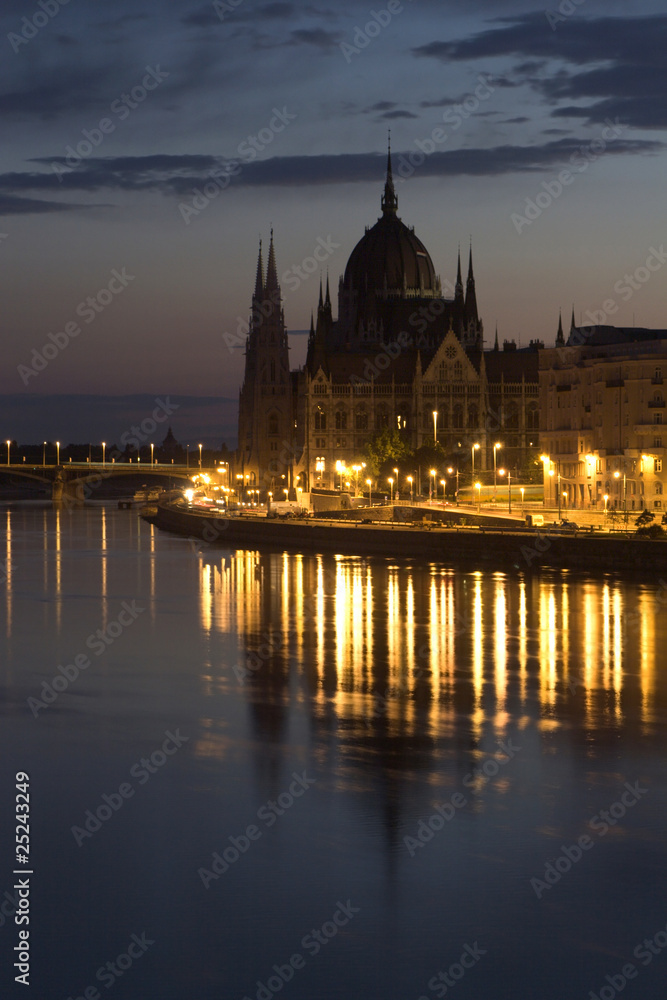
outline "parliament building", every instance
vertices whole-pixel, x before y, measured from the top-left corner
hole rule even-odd
[[[530,456],[539,455],[539,341],[519,350],[512,340],[485,350],[483,323],[479,315],[471,247],[465,284],[462,277],[460,251],[455,285],[446,284],[451,294],[446,297],[427,248],[399,216],[389,153],[380,217],[353,248],[338,286],[338,307],[335,319],[328,278],[312,319],[305,366],[290,371],[287,332],[277,272],[273,233],[265,270],[260,246],[245,354],[245,373],[239,399],[239,429],[236,474],[247,486],[266,491],[337,487],[336,462],[341,461],[349,468],[363,460],[365,445],[384,428],[400,429],[410,450],[437,440],[451,462],[467,475],[472,445],[478,443],[476,469],[492,468],[494,443],[502,442],[502,463],[512,470],[521,468]]]

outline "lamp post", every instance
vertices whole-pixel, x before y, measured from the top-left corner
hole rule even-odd
[[[604,494],[603,498],[604,502],[604,514],[606,518],[607,512],[607,505],[609,497],[608,494]]]
[[[372,495],[371,491],[372,483],[371,479],[366,479],[366,484],[368,485],[369,499],[369,507],[372,506]]]
[[[474,443],[471,448],[472,466],[472,471],[471,482],[474,483],[475,461],[475,451],[480,449],[479,443]]]
[[[408,475],[407,480],[409,484],[410,494],[410,501],[412,505],[413,499],[413,477]]]
[[[102,460],[103,468],[105,465],[105,456],[106,442],[102,442],[102,450],[103,448]]]
[[[201,443],[198,445],[199,449],[199,468],[201,472],[202,466],[202,445]]]
[[[56,442],[57,452],[57,460],[56,465],[59,466],[60,462],[59,463],[59,459],[60,441]]]
[[[441,478],[440,483],[443,488],[443,502],[446,502],[446,480]]]
[[[43,465],[45,468],[45,453],[46,443],[44,440],[43,445]]]
[[[9,467],[10,463],[10,444],[11,444],[10,440],[6,440],[7,448],[7,464]]]
[[[154,463],[154,443],[150,442],[151,456],[151,467],[153,467]]]
[[[438,411],[434,409],[433,414],[434,428],[434,445],[437,445],[437,429]]]
[[[186,444],[186,470],[189,469],[189,444]]]
[[[497,443],[493,445],[493,454],[494,476],[494,500],[497,493],[496,476],[497,450],[502,447],[501,443]]]
[[[393,489],[394,479],[390,477],[388,480],[387,480],[390,486],[390,503],[393,504]]]
[[[623,475],[623,500],[624,520],[627,525],[627,491],[626,474],[624,470]],[[621,473],[617,471],[613,474],[616,479],[620,478]]]
[[[478,514],[481,513],[481,484],[482,483],[478,482],[474,484],[474,485],[478,492]]]
[[[561,489],[560,491],[561,475],[559,470],[557,476],[558,501],[558,515],[559,521],[561,518]]]
[[[429,486],[429,503],[433,502],[432,501],[432,494],[436,491],[435,478],[436,474],[436,470],[432,469],[430,471],[430,476],[431,478]]]
[[[457,467],[456,472],[456,483],[455,502],[458,507],[459,483],[459,471]],[[451,475],[455,472],[452,466],[447,469],[448,474]]]
[[[511,514],[512,507],[511,502],[512,504],[511,489],[511,473],[508,468],[508,514]]]
[[[523,515],[524,509],[524,488],[522,487],[520,488],[521,498],[521,512]]]

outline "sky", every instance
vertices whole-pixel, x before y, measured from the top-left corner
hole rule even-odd
[[[548,8],[531,0],[420,0],[338,1],[228,0],[204,1],[4,0],[0,13],[0,106],[4,140],[0,154],[0,255],[2,358],[0,369],[0,439],[113,440],[129,425],[123,398],[165,396],[184,401],[173,420],[176,437],[202,433],[207,444],[234,443],[236,398],[243,377],[243,332],[252,293],[259,240],[274,237],[293,367],[303,364],[311,310],[317,305],[319,275],[329,276],[334,293],[350,252],[379,215],[389,128],[400,216],[426,244],[443,283],[455,281],[457,250],[473,246],[478,303],[489,347],[497,324],[500,339],[554,341],[561,307],[567,325],[573,307],[577,321],[667,327],[663,293],[664,187],[667,114],[667,15],[661,1],[565,0]],[[189,397],[212,399],[209,423],[190,415]]]

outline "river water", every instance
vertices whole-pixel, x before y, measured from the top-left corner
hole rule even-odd
[[[416,1000],[446,996],[461,1000],[591,1000],[664,1000],[667,979],[666,698],[667,580],[554,571],[494,572],[397,559],[228,550],[161,533],[129,512],[103,506],[60,512],[49,505],[17,504],[0,511],[5,536],[0,553],[2,654],[2,839],[0,945],[2,995],[123,1000]],[[30,776],[30,993],[14,981],[14,784],[17,771]]]

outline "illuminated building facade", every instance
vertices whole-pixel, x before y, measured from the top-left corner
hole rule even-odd
[[[476,466],[481,471],[491,467],[493,444],[502,441],[502,463],[513,469],[523,465],[529,454],[539,455],[538,343],[519,351],[511,341],[485,352],[483,323],[479,316],[471,249],[465,286],[459,252],[456,285],[447,284],[446,295],[428,252],[413,230],[400,221],[389,153],[380,217],[353,249],[338,287],[338,318],[334,319],[328,278],[324,291],[321,284],[316,318],[312,318],[305,366],[288,377],[286,337],[274,262],[264,283],[259,262],[250,334],[247,341],[245,377],[240,399],[238,473],[265,488],[275,487],[278,475],[305,488],[337,486],[336,462],[351,468],[363,458],[365,444],[384,428],[399,428],[411,450],[437,440],[448,456],[461,455],[461,472],[474,444],[479,443]],[[257,311],[268,294],[273,298],[276,311],[268,321]]]
[[[664,466],[667,435],[664,379],[667,375],[667,330],[602,326],[576,327],[573,315],[567,343],[560,323],[555,347],[539,352],[539,370],[545,503],[556,507],[559,493],[562,506],[579,508],[637,510],[645,508],[655,512],[664,510],[667,479]]]

